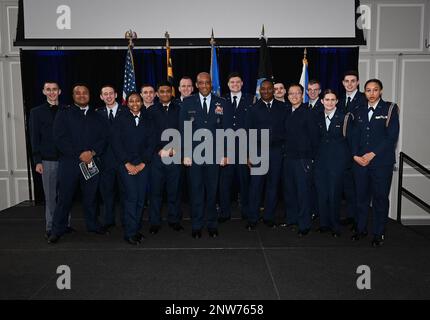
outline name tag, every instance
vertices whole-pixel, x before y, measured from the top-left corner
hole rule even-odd
[[[375,116],[375,118],[376,120],[381,119],[387,119],[388,117],[389,116],[385,116],[379,115],[381,116]]]
[[[336,125],[336,128],[340,128],[342,126],[340,125]]]

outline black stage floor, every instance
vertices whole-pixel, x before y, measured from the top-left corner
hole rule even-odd
[[[117,226],[109,236],[92,235],[85,231],[80,205],[73,208],[73,226],[79,232],[64,236],[57,245],[48,245],[44,237],[43,207],[17,206],[0,212],[0,299],[199,299],[223,300],[236,299],[244,300],[313,299],[430,299],[430,227],[406,227],[392,221],[388,224],[385,245],[379,248],[370,247],[371,236],[356,243],[350,240],[351,233],[346,227],[340,239],[334,239],[330,235],[313,232],[301,239],[291,230],[283,228],[270,229],[261,223],[254,232],[249,232],[244,228],[245,222],[237,218],[220,225],[220,236],[215,239],[209,238],[206,231],[201,239],[196,240],[191,237],[191,227],[189,219],[184,219],[185,232],[177,233],[165,225],[157,235],[149,235],[147,223],[143,229],[147,239],[142,246],[134,247],[122,240],[121,228]],[[59,265],[68,265],[71,270],[71,290],[59,290],[56,285],[59,275],[56,271]],[[371,290],[358,290],[356,283],[358,277],[357,268],[361,265],[368,265],[371,272]]]

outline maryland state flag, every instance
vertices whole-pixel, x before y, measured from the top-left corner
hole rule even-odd
[[[167,31],[165,35],[166,39],[166,47],[167,67],[167,79],[172,85],[172,92],[173,96],[175,96],[174,81],[173,71],[171,55],[171,51],[169,41],[169,35]]]

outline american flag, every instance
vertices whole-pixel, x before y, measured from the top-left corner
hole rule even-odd
[[[136,91],[136,85],[134,68],[133,55],[132,49],[133,48],[129,47],[126,57],[125,65],[124,80],[122,100],[122,104],[126,106],[126,99],[127,95],[134,91]]]

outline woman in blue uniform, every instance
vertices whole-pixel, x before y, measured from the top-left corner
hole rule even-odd
[[[320,215],[320,226],[318,230],[320,233],[331,232],[335,238],[340,237],[340,226],[339,222],[341,198],[342,194],[342,183],[345,170],[351,166],[352,158],[348,142],[349,131],[351,127],[350,123],[353,116],[349,113],[345,115],[341,110],[335,107],[338,101],[337,96],[330,88],[324,91],[322,102],[324,106],[324,112],[319,114],[317,118],[317,123],[319,131],[319,146],[315,166],[315,180],[318,198],[318,207]]]
[[[112,141],[112,148],[120,166],[119,170],[123,193],[124,235],[125,241],[136,246],[143,241],[143,236],[140,232],[142,215],[145,199],[146,190],[149,179],[148,171],[154,148],[154,131],[149,121],[143,117],[141,110],[143,103],[142,97],[137,92],[131,92],[126,99],[129,112],[125,111],[120,115],[112,127],[111,137]]]
[[[399,109],[397,104],[382,100],[383,84],[379,79],[369,79],[365,85],[365,94],[368,103],[357,111],[352,138],[352,153],[354,161],[353,168],[357,197],[358,220],[356,233],[351,237],[354,242],[367,236],[367,228],[370,202],[372,201],[373,229],[373,239],[370,245],[377,247],[384,244],[385,227],[388,220],[389,206],[389,197],[394,166],[396,159],[395,149],[399,136]]]

